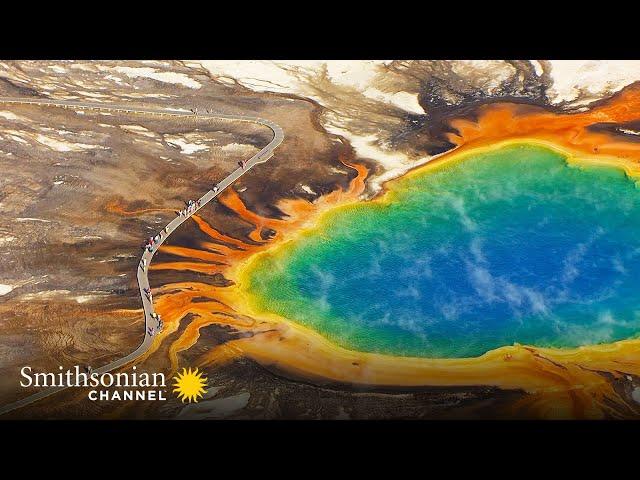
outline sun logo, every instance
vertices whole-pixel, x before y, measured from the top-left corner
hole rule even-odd
[[[173,392],[178,394],[178,398],[182,400],[183,404],[187,400],[191,403],[192,401],[197,403],[199,398],[201,398],[206,391],[205,387],[207,386],[207,378],[202,376],[204,372],[199,372],[197,368],[195,370],[183,368],[182,372],[172,378],[175,382]]]

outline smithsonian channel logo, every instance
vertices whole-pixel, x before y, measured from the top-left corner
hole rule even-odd
[[[38,387],[43,388],[89,388],[87,398],[92,401],[166,401],[168,388],[183,402],[197,403],[207,391],[207,379],[199,369],[184,368],[177,375],[173,376],[171,388],[167,386],[167,380],[164,373],[156,373],[138,372],[134,365],[131,372],[122,372],[114,373],[94,371],[89,367],[75,366],[65,371],[61,365],[58,372],[54,373],[33,372],[32,368],[26,365],[20,369],[21,378],[20,385],[24,388]]]

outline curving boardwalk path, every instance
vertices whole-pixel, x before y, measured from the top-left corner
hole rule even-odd
[[[224,114],[204,113],[195,114],[185,110],[156,108],[150,107],[131,108],[123,105],[106,103],[93,103],[61,100],[0,97],[0,104],[35,105],[79,110],[102,111],[121,113],[171,117],[205,118],[220,120],[240,121],[260,124],[270,128],[274,135],[270,143],[247,161],[245,169],[239,167],[218,183],[219,191],[210,190],[200,197],[200,206],[184,216],[177,216],[166,226],[167,230],[151,252],[145,249],[140,261],[146,261],[146,268],[137,267],[137,279],[145,317],[144,338],[141,344],[130,354],[115,361],[94,370],[96,374],[103,374],[120,368],[132,362],[147,352],[153,342],[153,336],[149,332],[150,328],[156,329],[158,323],[152,316],[154,312],[153,304],[144,293],[144,288],[150,288],[148,277],[148,269],[155,253],[159,247],[178,227],[222,192],[253,167],[257,164],[265,162],[273,156],[273,152],[282,142],[284,135],[280,126],[270,121],[257,117]],[[2,415],[52,395],[69,387],[50,387],[10,404],[0,407],[0,415]]]

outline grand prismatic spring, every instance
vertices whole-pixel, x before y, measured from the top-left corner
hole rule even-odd
[[[479,356],[489,350],[516,343],[545,347],[568,347],[604,343],[634,337],[640,328],[640,278],[633,273],[640,267],[640,193],[622,170],[609,167],[587,167],[568,164],[562,154],[541,147],[521,144],[467,157],[463,160],[409,176],[396,183],[383,200],[344,207],[325,215],[318,226],[272,252],[259,256],[246,274],[245,286],[257,310],[273,312],[306,325],[346,348],[389,355],[452,358]]]

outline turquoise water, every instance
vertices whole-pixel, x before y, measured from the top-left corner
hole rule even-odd
[[[619,169],[569,166],[562,155],[537,146],[519,145],[470,157],[465,160],[396,182],[390,203],[364,203],[330,212],[316,230],[258,259],[248,273],[248,288],[258,308],[278,314],[315,329],[339,345],[356,350],[406,356],[441,357],[474,357],[497,347],[518,343],[549,347],[568,347],[614,341],[635,336],[640,330],[640,200],[640,191]]]

